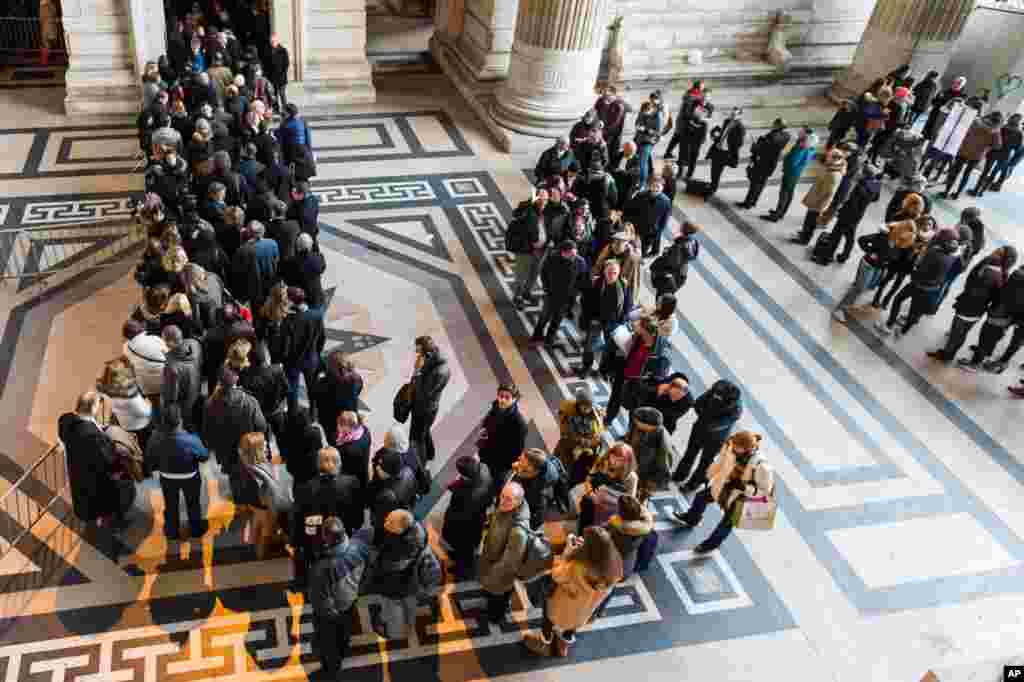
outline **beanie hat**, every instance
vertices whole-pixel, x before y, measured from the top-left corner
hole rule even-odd
[[[396,477],[400,474],[403,462],[402,461],[401,454],[392,450],[386,450],[381,453],[379,461],[379,465],[382,470],[391,477]]]
[[[660,411],[652,407],[642,407],[632,411],[632,417],[636,423],[656,428],[661,427],[664,422],[663,416]]]
[[[456,469],[460,475],[467,479],[475,479],[479,475],[480,467],[480,461],[478,457],[474,455],[465,455],[458,458],[456,465]]]
[[[900,98],[904,98],[909,97],[910,91],[907,87],[901,86],[895,89],[893,93],[895,97]]]

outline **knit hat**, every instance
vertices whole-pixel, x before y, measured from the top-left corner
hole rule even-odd
[[[632,411],[632,416],[635,423],[649,427],[658,428],[662,426],[664,422],[663,416],[660,411],[652,407],[641,407]]]
[[[466,479],[475,479],[479,475],[480,467],[480,461],[478,457],[474,455],[465,455],[458,458],[456,465],[457,472]]]
[[[593,405],[593,392],[589,383],[585,383],[576,390],[575,396],[577,404],[583,403],[581,404]]]
[[[381,470],[391,477],[397,477],[400,473],[403,464],[401,454],[392,450],[386,450],[382,452],[378,463]]]
[[[910,95],[910,91],[907,87],[901,86],[894,89],[893,93],[896,98],[905,98]]]

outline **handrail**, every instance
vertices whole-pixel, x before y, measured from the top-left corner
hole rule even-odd
[[[53,446],[19,477],[5,493],[0,496],[0,509],[6,516],[5,522],[12,522],[22,530],[12,539],[6,540],[10,533],[5,533],[3,538],[4,542],[0,544],[0,561],[7,555],[50,509],[57,498],[61,496],[69,481],[66,468],[66,459],[60,456],[60,466],[52,466],[52,474],[60,476],[62,481],[59,486],[50,486],[48,480],[35,479],[52,492],[52,496],[44,505],[21,489],[25,482],[35,477],[36,472],[59,453],[64,454],[64,447],[60,442]],[[33,517],[29,499],[39,508]],[[51,470],[47,465],[43,472],[43,479],[46,479]]]

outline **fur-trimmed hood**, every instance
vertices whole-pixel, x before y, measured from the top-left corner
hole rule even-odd
[[[642,537],[647,535],[654,530],[654,518],[652,513],[648,509],[643,509],[644,518],[639,520],[624,521],[618,514],[614,515],[609,519],[608,524],[614,531],[624,535],[638,537]]]

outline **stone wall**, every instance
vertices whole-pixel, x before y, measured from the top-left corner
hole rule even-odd
[[[714,76],[718,73],[751,76],[769,73],[775,69],[764,62],[763,55],[776,14],[781,11],[788,17],[787,44],[793,55],[793,68],[832,70],[845,67],[850,63],[873,7],[874,0],[674,0],[613,0],[612,13],[623,15],[625,28],[625,77],[627,82],[672,80]],[[698,66],[687,63],[687,53],[691,48],[703,51],[704,63]]]
[[[129,113],[137,113],[139,106],[140,86],[136,74],[129,0],[65,0],[62,6],[63,22],[68,38],[69,66],[66,76],[66,90],[65,107],[68,114],[95,115]]]
[[[995,6],[979,4],[965,24],[963,32],[955,47],[948,67],[943,75],[943,81],[947,86],[957,75],[967,76],[969,91],[974,92],[984,89],[992,90],[991,105],[1007,114],[1016,111],[1024,101],[1024,89],[1016,90],[997,103],[995,92],[995,81],[1004,74],[1016,74],[1024,77],[1024,8],[1013,8],[1012,3],[1001,3]]]

